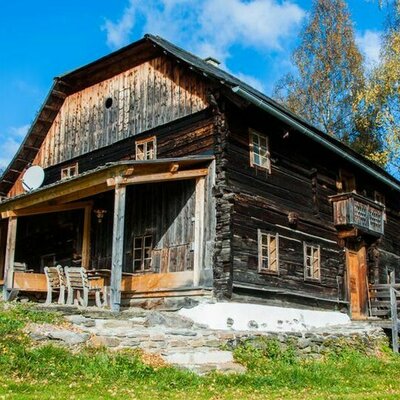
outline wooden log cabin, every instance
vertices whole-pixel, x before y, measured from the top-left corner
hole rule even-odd
[[[281,302],[348,310],[354,319],[368,316],[368,283],[386,282],[390,272],[400,279],[400,223],[399,182],[385,171],[248,85],[220,69],[213,61],[200,59],[157,36],[146,35],[143,39],[76,70],[57,78],[20,148],[0,180],[0,270],[6,298],[12,291],[39,292],[46,289],[43,267],[53,265],[80,265],[91,270],[110,270],[111,306],[114,311],[136,299],[207,296],[221,299],[256,302]],[[40,165],[46,173],[42,187],[27,193],[23,190],[21,180],[27,167]]]

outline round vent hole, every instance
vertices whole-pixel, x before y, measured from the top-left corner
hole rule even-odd
[[[105,102],[105,106],[108,110],[112,105],[113,101],[113,99],[109,97],[109,99],[108,97]]]

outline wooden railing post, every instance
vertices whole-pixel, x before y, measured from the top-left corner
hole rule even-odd
[[[3,296],[4,300],[8,300],[9,296],[9,290],[13,288],[14,266],[14,262],[16,242],[17,228],[17,217],[10,217],[8,224],[7,239],[5,259],[4,281],[3,288]]]
[[[110,301],[111,311],[116,312],[120,312],[121,294],[122,270],[123,259],[124,239],[125,212],[126,194],[126,187],[122,186],[116,185],[115,190],[114,211],[113,230],[112,253],[111,285]]]
[[[395,275],[394,270],[390,275],[390,304],[391,308],[392,330],[392,346],[393,352],[398,353],[399,351],[399,332],[398,328],[399,324],[398,316],[397,301],[397,295],[400,293],[396,291],[395,286]]]
[[[398,328],[399,322],[398,318],[397,301],[397,293],[396,289],[392,286],[390,288],[390,298],[391,308],[392,330],[392,347],[394,352],[397,353],[399,352],[399,346],[398,335],[399,333]]]

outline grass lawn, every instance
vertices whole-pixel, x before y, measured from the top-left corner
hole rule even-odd
[[[0,399],[191,399],[364,399],[400,399],[400,357],[394,356],[385,348],[378,357],[372,357],[347,349],[327,355],[323,361],[300,361],[288,350],[282,351],[272,342],[260,350],[246,345],[236,351],[236,358],[248,367],[248,374],[227,376],[213,374],[203,377],[169,367],[152,366],[144,362],[142,354],[138,351],[110,352],[104,349],[86,348],[74,353],[66,349],[52,345],[35,346],[23,332],[23,327],[27,322],[48,323],[62,323],[62,318],[55,314],[33,310],[29,306],[0,304]]]

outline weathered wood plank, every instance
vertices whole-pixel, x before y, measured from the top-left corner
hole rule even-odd
[[[199,285],[200,279],[201,271],[203,267],[203,257],[204,235],[204,218],[205,196],[205,178],[201,177],[196,179],[195,198],[195,216],[194,239],[194,261],[193,280],[193,284],[195,288]]]
[[[16,242],[17,230],[17,221],[18,221],[16,217],[10,217],[8,223],[7,241],[6,248],[5,263],[4,280],[3,293],[3,297],[6,301],[8,298],[8,289],[11,289],[13,286],[13,279],[14,273],[13,269],[15,253]]]
[[[126,192],[126,187],[115,187],[114,213],[113,226],[112,259],[111,280],[111,293],[110,304],[112,312],[119,312],[121,300],[121,292],[122,270],[124,247],[124,234],[125,214]]]

